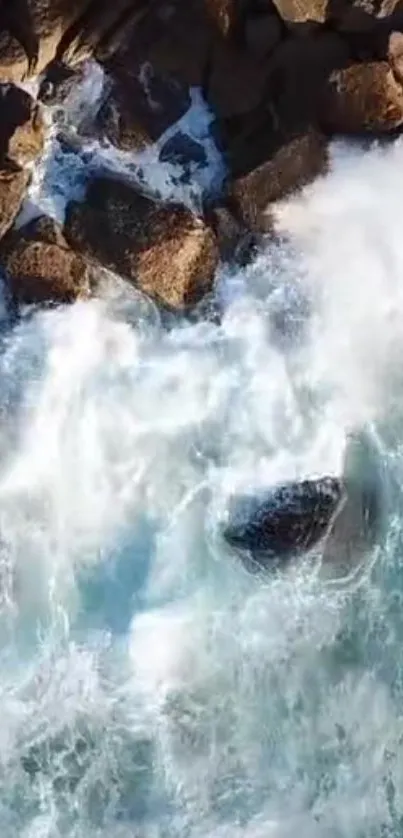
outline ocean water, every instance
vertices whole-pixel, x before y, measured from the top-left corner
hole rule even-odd
[[[385,148],[334,147],[331,173],[277,208],[278,243],[265,243],[251,265],[239,271],[221,267],[215,280],[221,323],[181,321],[164,329],[154,304],[112,278],[97,299],[51,310],[27,309],[17,321],[10,319],[5,301],[0,308],[0,834],[6,838],[295,838],[397,838],[403,834],[403,497],[403,144],[399,141]],[[379,549],[369,557],[357,584],[331,584],[308,562],[273,577],[251,576],[221,540],[220,527],[231,494],[282,480],[340,472],[348,432],[361,427],[375,439],[387,489],[387,526]],[[81,183],[63,159],[57,171],[51,130],[47,150],[36,172],[26,213],[52,207],[60,218],[65,200]],[[158,173],[151,149],[151,158],[150,190]],[[118,165],[109,149],[110,167]]]

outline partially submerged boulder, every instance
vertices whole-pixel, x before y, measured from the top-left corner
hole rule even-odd
[[[175,204],[163,204],[152,200],[121,181],[98,177],[90,182],[84,203],[73,202],[68,205],[64,232],[69,243],[89,259],[114,271],[133,283],[146,293],[168,308],[180,311],[191,307],[201,300],[211,289],[218,260],[216,237],[208,226],[185,207]]]
[[[376,546],[382,531],[385,513],[384,489],[378,455],[375,445],[366,433],[359,432],[351,435],[346,448],[343,468],[341,476],[326,476],[277,485],[255,495],[237,496],[231,500],[226,521],[223,525],[223,536],[227,543],[240,553],[248,569],[256,571],[277,569],[315,550],[319,550],[325,570],[338,576],[348,574]]]
[[[267,145],[277,139],[277,148],[275,144],[266,161],[257,166],[253,170],[234,178],[229,187],[228,196],[232,209],[249,230],[259,233],[268,232],[272,227],[272,219],[269,211],[271,203],[288,196],[311,181],[317,176],[325,172],[328,164],[328,145],[324,136],[312,128],[302,134],[283,141],[273,133],[267,137]]]
[[[97,124],[101,133],[105,135],[114,146],[126,151],[139,151],[159,139],[161,135],[187,111],[191,103],[188,87],[176,79],[166,74],[162,76],[155,71],[150,63],[137,64],[132,60],[128,66],[125,62],[117,62],[111,65],[109,77],[109,90],[97,118]]]
[[[76,253],[70,249],[59,227],[52,219],[42,216],[19,230],[12,231],[3,241],[0,246],[0,259],[5,271],[11,295],[16,302],[29,304],[34,303],[52,302],[61,303],[71,302],[80,297],[88,296],[91,284],[91,270],[81,255]]]

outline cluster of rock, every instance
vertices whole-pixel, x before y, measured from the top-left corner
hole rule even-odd
[[[15,297],[23,301],[68,301],[93,290],[98,266],[110,268],[140,287],[166,307],[179,311],[189,309],[210,290],[219,258],[232,259],[244,234],[258,236],[271,230],[270,206],[327,169],[329,139],[339,135],[383,137],[396,135],[403,123],[403,0],[113,0],[0,0],[0,259]],[[57,102],[76,82],[81,64],[91,56],[103,66],[107,81],[95,122],[98,134],[124,151],[139,151],[160,138],[189,108],[191,87],[199,86],[214,115],[213,133],[227,163],[227,179],[223,194],[207,201],[199,217],[182,205],[155,201],[121,180],[95,174],[88,184],[86,200],[69,204],[63,229],[45,217],[16,230],[13,225],[25,197],[33,165],[42,152],[45,135],[42,105]],[[20,85],[33,76],[41,78],[37,102]],[[178,154],[178,144],[171,140],[160,153],[168,160]],[[182,142],[179,150],[182,159],[195,153],[194,143]]]

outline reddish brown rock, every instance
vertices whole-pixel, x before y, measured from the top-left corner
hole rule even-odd
[[[368,63],[356,63],[345,69],[334,72],[331,76],[324,101],[321,117],[321,124],[326,131],[335,134],[387,133],[394,130],[403,123],[403,90],[401,84],[397,82],[387,62],[370,62]]]
[[[214,234],[202,221],[181,205],[163,205],[155,202],[138,193],[125,183],[100,177],[93,180],[89,185],[84,204],[72,203],[68,206],[64,233],[70,244],[94,262],[113,270],[133,283],[160,303],[172,309],[183,310],[196,304],[211,289],[218,258],[217,246]]]
[[[16,301],[26,304],[48,302],[66,303],[88,295],[90,290],[91,272],[81,255],[74,253],[68,246],[60,230],[52,220],[43,217],[19,230],[10,233],[3,241],[0,248],[0,258],[4,267],[12,295]]]
[[[266,232],[272,228],[271,216],[268,210],[271,203],[288,196],[311,181],[318,175],[326,171],[328,160],[327,142],[321,134],[313,129],[303,134],[278,144],[264,162],[251,171],[234,179],[229,188],[228,196],[232,209],[249,230],[258,233]]]

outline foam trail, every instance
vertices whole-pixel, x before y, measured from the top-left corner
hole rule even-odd
[[[106,292],[101,298],[50,311],[29,312],[2,334],[0,408],[0,672],[0,832],[10,838],[234,838],[292,838],[349,838],[398,836],[403,808],[401,541],[403,290],[400,240],[403,151],[400,142],[358,156],[336,155],[332,174],[279,209],[279,227],[286,235],[283,245],[263,250],[253,264],[237,275],[222,270],[216,284],[223,311],[221,324],[199,323],[163,331],[155,308],[138,294]],[[340,469],[347,431],[358,423],[370,425],[377,434],[391,491],[389,529],[378,558],[355,590],[326,586],[308,565],[269,580],[252,578],[220,541],[218,523],[234,490]]]

